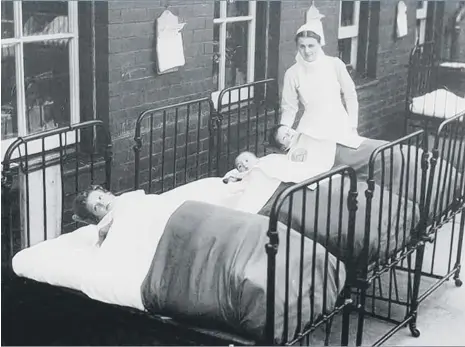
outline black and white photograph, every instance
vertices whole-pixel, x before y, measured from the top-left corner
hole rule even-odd
[[[465,346],[464,234],[465,230],[465,1],[368,0],[79,0],[59,1],[1,0],[1,346]]]

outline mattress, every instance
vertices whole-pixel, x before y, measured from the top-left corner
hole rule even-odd
[[[140,288],[168,220],[174,211],[187,200],[198,201],[226,207],[231,207],[248,212],[256,213],[274,191],[273,186],[269,186],[266,194],[257,194],[258,189],[264,189],[264,183],[244,194],[248,184],[252,185],[262,177],[257,175],[242,183],[224,184],[221,178],[207,178],[189,183],[159,195],[154,194],[146,195],[141,191],[126,193],[125,204],[116,205],[114,212],[114,221],[111,229],[101,247],[96,246],[98,239],[98,228],[93,225],[85,226],[71,233],[62,235],[54,239],[45,241],[17,253],[13,259],[13,270],[19,276],[29,278],[37,281],[80,291],[92,298],[103,302],[145,310],[141,300]]]
[[[414,97],[410,105],[410,111],[415,114],[433,117],[444,118],[450,118],[460,113],[465,111],[465,98],[456,95],[444,89],[439,89],[415,98]]]

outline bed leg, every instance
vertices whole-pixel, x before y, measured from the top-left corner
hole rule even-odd
[[[359,316],[358,319],[357,335],[356,340],[356,346],[361,346],[362,344],[363,336],[364,322],[365,310],[366,292],[366,288],[362,288],[360,292]]]
[[[409,323],[409,328],[411,332],[413,337],[420,337],[420,332],[416,325],[417,321],[418,300],[419,292],[421,281],[423,260],[424,256],[425,244],[421,244],[417,250],[416,258],[415,263],[415,268],[413,284],[412,294],[410,315],[412,318]]]
[[[459,236],[457,254],[457,258],[455,266],[456,270],[454,277],[455,284],[457,287],[461,287],[463,283],[461,279],[460,278],[461,262],[463,239],[465,228],[465,210],[462,210],[461,214],[461,218],[459,230]]]

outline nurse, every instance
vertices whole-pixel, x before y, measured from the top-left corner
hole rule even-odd
[[[339,58],[328,56],[323,51],[321,41],[321,26],[314,22],[309,22],[298,29],[295,38],[297,49],[296,62],[285,73],[283,86],[281,106],[281,124],[292,128],[299,108],[299,101],[304,107],[304,112],[296,128],[297,132],[305,134],[315,139],[333,142],[352,147],[358,147],[363,140],[357,133],[358,119],[358,103],[355,85],[344,64]]]

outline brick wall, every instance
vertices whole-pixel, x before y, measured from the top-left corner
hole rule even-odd
[[[213,2],[205,0],[192,0],[188,1],[169,1],[169,10],[187,23],[182,32],[186,64],[176,72],[160,75],[156,73],[155,56],[155,22],[165,9],[163,1],[138,1],[134,2],[118,1],[109,1],[109,27],[109,125],[114,145],[114,159],[113,190],[118,191],[130,189],[133,185],[134,175],[133,142],[135,122],[140,113],[147,109],[194,98],[205,96],[212,88],[212,74]]]
[[[156,73],[154,45],[154,30],[155,20],[164,10],[165,1],[140,1],[133,2],[113,1],[108,3],[109,95],[109,125],[114,143],[114,165],[113,188],[116,192],[132,188],[134,179],[134,156],[132,148],[135,122],[139,114],[146,109],[180,101],[208,95],[213,88],[212,79],[213,0],[169,1],[169,9],[188,23],[183,30],[184,49],[186,58],[186,65],[177,72],[160,75]],[[360,132],[366,136],[390,139],[399,137],[402,124],[406,84],[407,68],[409,53],[414,44],[415,32],[415,13],[416,1],[408,0],[408,35],[400,39],[394,39],[395,11],[396,2],[382,1],[381,6],[377,71],[376,79],[365,85],[358,86],[360,109]],[[298,0],[279,1],[281,8],[279,42],[278,80],[281,86],[285,70],[293,64],[296,52],[294,40],[294,34],[298,27],[304,23],[305,14],[310,2]],[[337,55],[337,37],[339,1],[320,1],[314,2],[324,16],[323,22],[326,42],[325,50],[328,55]],[[446,17],[452,13],[457,6],[446,5]]]

